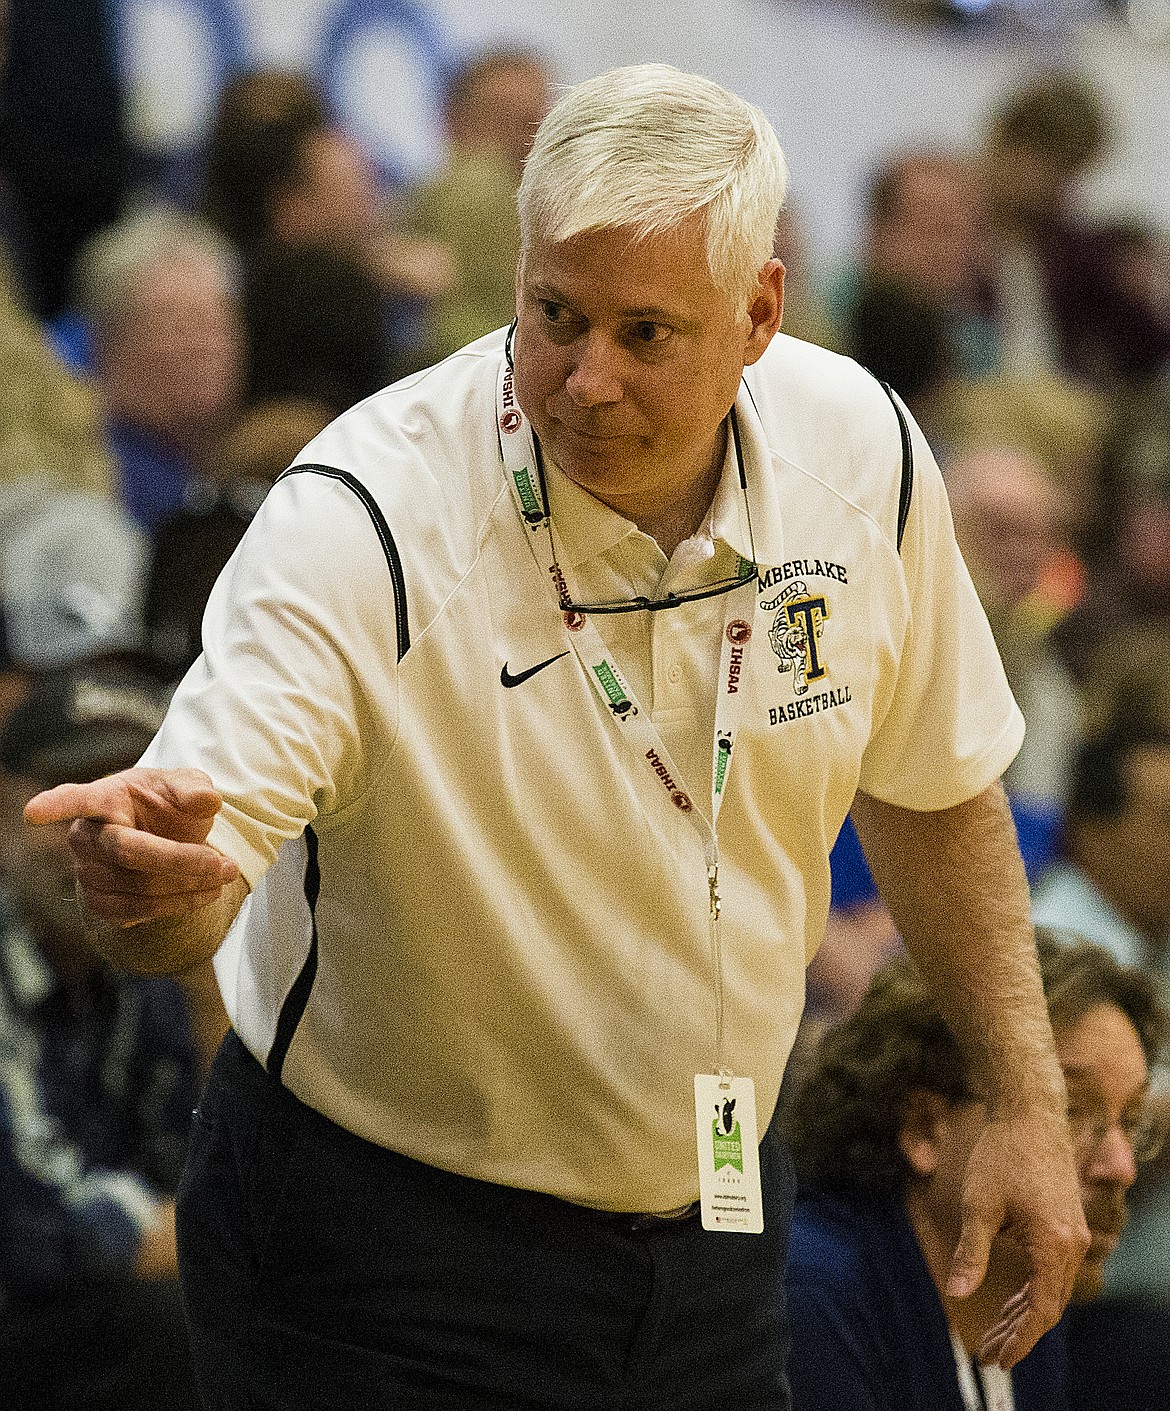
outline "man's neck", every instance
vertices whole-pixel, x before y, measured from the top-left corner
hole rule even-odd
[[[724,421],[712,449],[693,468],[672,474],[666,491],[657,486],[647,487],[645,493],[632,494],[605,500],[610,507],[631,521],[644,533],[653,538],[668,559],[672,556],[679,543],[695,534],[709,512],[722,474],[726,457],[727,431]]]
[[[695,512],[689,507],[672,506],[662,514],[649,513],[634,517],[634,522],[642,532],[653,538],[667,559],[671,558],[678,545],[695,534],[707,514],[711,501],[710,497]]]

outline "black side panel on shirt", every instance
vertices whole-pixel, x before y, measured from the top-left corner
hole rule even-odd
[[[893,390],[889,384],[879,379],[880,384],[893,405],[898,421],[901,439],[902,453],[902,463],[896,538],[897,547],[900,553],[902,541],[910,507],[913,485],[913,451],[909,427],[903,410]]]
[[[318,956],[318,934],[315,911],[320,885],[317,839],[311,827],[305,830],[307,857],[304,887],[311,920],[311,941],[306,959],[281,1008],[273,1043],[265,1066],[270,1077],[280,1082],[283,1065],[297,1027],[305,1011],[317,970]],[[313,463],[291,465],[277,479],[300,473],[311,473],[340,481],[354,493],[368,513],[384,552],[392,583],[395,613],[397,660],[401,661],[410,644],[405,577],[401,557],[389,526],[375,498],[358,478],[340,468]]]
[[[405,577],[401,557],[391,531],[379,505],[365,485],[351,473],[335,467],[313,463],[295,464],[282,472],[278,480],[297,473],[312,473],[337,480],[346,485],[362,503],[372,521],[385,555],[393,586],[397,640],[397,660],[401,661],[410,644]]]
[[[304,882],[304,890],[311,921],[311,936],[308,954],[281,1008],[272,1045],[267,1058],[266,1069],[271,1078],[280,1081],[284,1062],[293,1037],[306,1008],[317,970],[318,958],[318,934],[315,909],[320,889],[317,839],[312,827],[307,827],[304,835],[307,854]]]

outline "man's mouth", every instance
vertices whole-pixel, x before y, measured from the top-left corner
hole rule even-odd
[[[603,432],[577,427],[563,421],[559,424],[573,436],[578,439],[590,442],[602,443],[613,440],[620,439],[621,433],[613,432]]]
[[[1107,1254],[1116,1247],[1126,1224],[1126,1211],[1123,1205],[1112,1202],[1101,1202],[1096,1205],[1090,1204],[1085,1212],[1094,1251],[1104,1250]]]

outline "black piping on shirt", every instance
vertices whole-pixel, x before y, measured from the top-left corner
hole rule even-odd
[[[900,554],[903,537],[911,503],[914,473],[913,450],[910,432],[907,420],[899,401],[890,385],[878,379],[881,386],[888,397],[896,413],[901,438],[902,460],[897,523],[896,546]]]
[[[307,855],[304,879],[304,890],[311,923],[311,938],[307,956],[280,1009],[274,1039],[267,1058],[266,1069],[269,1076],[277,1082],[281,1081],[283,1065],[297,1027],[305,1011],[318,968],[318,931],[315,911],[320,889],[320,878],[317,837],[310,825],[304,832]]]
[[[280,1009],[274,1039],[265,1065],[269,1076],[279,1082],[286,1057],[296,1030],[305,1012],[318,968],[318,932],[316,910],[320,889],[317,836],[311,827],[306,827],[304,835],[307,853],[304,881],[304,891],[311,924],[311,937],[307,956]],[[278,479],[298,473],[311,473],[340,481],[356,495],[368,513],[383,549],[392,582],[396,628],[397,660],[401,661],[410,644],[405,578],[401,557],[389,526],[379,505],[365,485],[349,472],[324,464],[304,463],[289,467]]]
[[[410,644],[405,576],[401,556],[389,526],[377,501],[365,485],[351,473],[335,467],[314,463],[302,463],[291,466],[278,477],[278,481],[293,474],[310,473],[338,480],[349,488],[361,502],[369,515],[382,546],[392,580],[397,640],[397,660],[401,661]]]

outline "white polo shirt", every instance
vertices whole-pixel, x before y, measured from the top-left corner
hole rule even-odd
[[[253,890],[216,963],[230,1014],[245,1043],[263,1061],[277,1046],[287,1087],[348,1130],[442,1168],[614,1210],[670,1210],[697,1195],[692,1076],[714,1064],[715,995],[703,837],[639,757],[587,678],[505,481],[495,402],[503,344],[499,333],[353,408],[307,447],[300,462],[330,469],[290,474],[274,488],[216,587],[205,620],[205,652],[181,685],[148,762],[204,768],[226,798],[210,840],[238,862]],[[914,498],[900,555],[895,543],[901,449],[895,413],[880,386],[852,362],[781,336],[748,375],[737,404],[747,492],[731,455],[706,524],[666,562],[651,539],[548,467],[550,506],[578,590],[597,600],[724,577],[753,540],[762,576],[745,598],[754,629],[738,675],[740,730],[719,824],[726,1061],[756,1083],[761,1128],[771,1112],[803,1005],[803,971],[823,932],[829,900],[828,852],[858,786],[896,805],[935,810],[968,799],[996,779],[1017,751],[1024,730],[953,537],[940,475],[916,430]],[[727,600],[716,597],[655,613],[593,618],[701,808],[710,813],[713,719]],[[376,499],[392,541],[383,542],[353,485]]]

